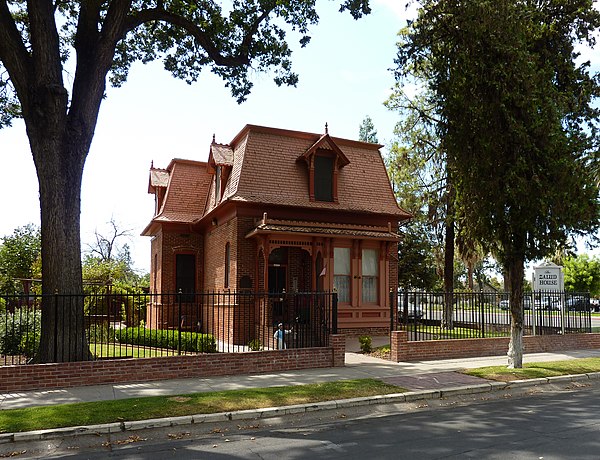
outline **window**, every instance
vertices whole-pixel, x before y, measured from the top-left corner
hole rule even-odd
[[[314,195],[316,201],[325,201],[330,202],[334,201],[333,192],[333,180],[334,158],[329,156],[315,155],[314,160],[314,166],[315,170],[314,177]]]
[[[334,250],[334,288],[337,290],[339,302],[350,303],[351,266],[350,248],[336,248]]]
[[[362,303],[376,303],[378,300],[378,251],[375,249],[362,249]]]
[[[229,281],[230,273],[230,243],[226,243],[225,248],[225,259],[224,286],[225,288],[229,288],[229,284],[230,280]]]
[[[221,167],[217,165],[216,169],[215,178],[215,206],[219,203],[221,196]]]
[[[156,253],[154,256],[154,260],[153,279],[153,292],[156,293],[158,292],[157,281],[158,260],[158,257]]]
[[[176,254],[176,292],[186,294],[194,294],[196,289],[195,283],[196,275],[196,268],[195,270],[196,260],[195,255],[189,254]],[[189,302],[193,301],[193,295],[182,296],[182,302]]]

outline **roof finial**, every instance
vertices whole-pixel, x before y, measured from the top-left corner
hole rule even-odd
[[[328,124],[326,121],[325,126],[325,134],[328,134]]]
[[[151,160],[151,165],[150,169],[154,169],[153,160]]]
[[[213,133],[212,139],[212,143],[216,143],[215,133]]]

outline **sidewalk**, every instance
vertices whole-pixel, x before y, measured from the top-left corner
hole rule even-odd
[[[438,389],[460,386],[482,384],[485,380],[456,373],[457,370],[495,365],[503,365],[507,363],[506,356],[395,363],[385,360],[356,353],[356,347],[349,342],[348,349],[353,350],[346,353],[346,367],[287,371],[276,374],[257,374],[220,377],[180,379],[147,382],[110,384],[58,389],[26,391],[0,394],[0,410],[70,403],[123,399],[137,397],[160,396],[250,388],[297,385],[342,380],[368,378],[380,379],[411,390]],[[541,353],[524,355],[524,362],[552,361],[588,357],[600,357],[600,350],[579,350],[559,353]]]

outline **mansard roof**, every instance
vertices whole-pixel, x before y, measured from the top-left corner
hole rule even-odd
[[[233,149],[233,166],[220,203],[227,201],[247,202],[263,204],[383,214],[395,216],[400,220],[408,219],[411,215],[398,207],[379,149],[381,145],[333,137],[328,134],[324,135],[252,125],[246,125],[229,144]],[[338,171],[338,202],[310,201],[309,190],[308,169],[306,163],[298,160],[321,146],[326,146],[335,151],[344,167]]]
[[[157,213],[142,233],[142,235],[149,235],[153,234],[157,224],[164,223],[171,223],[190,224],[201,218],[204,213],[205,203],[212,177],[207,171],[207,163],[203,162],[179,159],[173,159],[167,168],[159,176],[162,184],[167,181],[165,196]],[[156,169],[151,171],[151,182],[153,173]]]
[[[149,193],[154,193],[157,187],[166,187],[166,193],[159,210],[143,233],[149,235],[158,223],[196,223],[216,208],[228,202],[299,208],[304,215],[300,219],[306,219],[306,213],[313,209],[386,215],[397,221],[408,219],[411,215],[398,206],[379,149],[381,145],[333,137],[328,134],[318,134],[252,125],[246,125],[229,144],[211,143],[208,162],[174,159],[166,170],[151,168]],[[319,149],[330,150],[336,156],[339,169],[337,173],[337,202],[311,201],[309,191],[309,167],[305,161]],[[220,199],[215,199],[214,166],[227,166],[228,173]]]

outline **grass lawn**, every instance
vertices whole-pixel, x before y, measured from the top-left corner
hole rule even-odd
[[[415,324],[410,323],[405,326],[408,331],[414,331],[416,325],[416,330],[418,334],[427,334],[430,338],[434,340],[442,337],[447,339],[474,338],[478,338],[482,336],[481,332],[477,329],[460,327],[455,327],[452,329],[443,328],[439,325]],[[490,328],[486,328],[485,333],[485,337],[505,337],[510,335],[510,328],[503,332]]]
[[[493,366],[467,370],[463,371],[464,374],[471,375],[487,379],[508,382],[515,380],[538,378],[566,375],[580,374],[596,372],[600,372],[600,358],[582,358],[578,359],[551,362],[529,363],[524,364],[522,369],[510,369],[505,366]]]
[[[68,404],[20,409],[0,410],[0,433],[28,431],[42,429],[148,419],[220,412],[313,403],[317,402],[403,392],[407,390],[375,379],[359,379],[315,384],[202,393],[173,396],[163,396]]]
[[[97,357],[102,358],[136,358],[168,356],[177,355],[177,350],[146,347],[135,345],[131,345],[116,343],[90,343],[89,347],[92,354]]]

